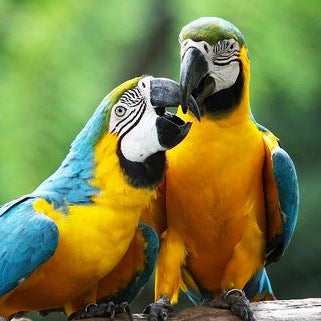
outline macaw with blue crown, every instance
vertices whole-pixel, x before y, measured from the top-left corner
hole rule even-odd
[[[196,20],[183,27],[179,36],[181,51],[181,71],[180,82],[181,106],[177,114],[185,121],[195,121],[187,138],[175,149],[167,153],[168,165],[165,182],[158,191],[158,201],[154,201],[151,208],[144,212],[144,219],[155,227],[162,236],[156,272],[155,297],[157,302],[147,307],[151,320],[166,319],[166,307],[177,302],[179,289],[184,290],[194,303],[199,304],[205,301],[211,306],[227,308],[246,321],[256,320],[247,301],[270,299],[274,296],[265,266],[280,259],[288,248],[297,221],[298,209],[298,185],[295,167],[289,155],[280,147],[278,138],[270,131],[257,123],[250,110],[250,62],[244,38],[239,30],[229,22],[220,18],[204,17]],[[201,111],[201,121],[197,122],[194,114],[186,113],[188,98],[191,93],[196,100]]]
[[[2,318],[9,318],[22,312],[35,310],[44,313],[57,310],[63,311],[72,319],[107,316],[112,317],[115,313],[129,311],[126,302],[131,302],[150,277],[156,260],[159,242],[157,235],[152,228],[143,223],[139,223],[142,210],[155,198],[155,189],[162,179],[166,165],[165,151],[176,146],[185,138],[191,128],[191,122],[185,122],[176,116],[165,111],[165,107],[179,105],[179,85],[172,80],[147,76],[133,79],[122,84],[106,96],[86,125],[71,145],[70,151],[56,172],[46,180],[33,192],[3,205],[0,209],[0,314]],[[197,106],[191,97],[190,108],[197,114]]]

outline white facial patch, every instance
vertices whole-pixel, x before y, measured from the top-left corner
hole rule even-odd
[[[215,81],[215,89],[213,93],[217,92],[223,89],[229,88],[235,83],[240,71],[239,58],[240,52],[240,48],[239,44],[235,39],[231,38],[232,39],[221,40],[213,46],[209,45],[206,41],[202,41],[196,42],[190,39],[187,39],[181,42],[181,60],[188,49],[192,47],[197,48],[203,55],[208,65],[208,73]]]
[[[158,117],[154,110],[146,110],[141,120],[128,134],[124,136],[121,142],[121,150],[125,158],[131,161],[136,162],[143,162],[147,158],[153,154],[157,153],[159,151],[165,151],[167,148],[162,147],[159,142],[156,124],[156,120]]]
[[[128,90],[122,95],[117,103],[113,107],[111,112],[109,130],[111,133],[115,133],[121,138],[120,149],[125,158],[134,162],[142,162],[151,155],[157,152],[167,150],[160,145],[157,132],[156,121],[159,116],[156,113],[150,101],[150,82],[154,77],[145,77],[140,80],[135,88]]]

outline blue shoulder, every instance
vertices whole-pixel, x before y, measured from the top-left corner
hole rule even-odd
[[[250,115],[251,119],[253,122],[261,132],[270,132],[270,130],[265,127],[257,122],[255,119],[255,118],[251,111],[250,110]]]
[[[48,217],[33,210],[34,197],[26,196],[12,202],[1,207],[0,226],[0,297],[13,289],[25,280],[40,265],[47,261],[54,253],[58,243],[59,233],[56,224]]]

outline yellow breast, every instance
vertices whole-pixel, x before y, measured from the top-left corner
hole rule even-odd
[[[195,121],[187,138],[173,150],[168,153],[168,170],[166,176],[167,215],[169,228],[178,231],[186,244],[188,255],[187,262],[191,269],[196,275],[210,283],[219,285],[219,278],[236,245],[239,241],[245,225],[252,219],[263,231],[265,230],[264,201],[262,187],[262,171],[264,152],[264,147],[261,135],[250,119],[240,122],[230,123],[223,121],[215,121],[205,116],[200,123]],[[189,115],[178,115],[187,119]]]

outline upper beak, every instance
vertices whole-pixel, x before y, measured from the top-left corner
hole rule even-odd
[[[186,113],[188,106],[188,97],[190,97],[193,90],[199,86],[201,80],[205,77],[208,72],[208,65],[202,53],[197,49],[191,46],[185,53],[181,61],[180,87],[180,101],[182,108],[183,112]]]
[[[151,104],[156,107],[168,107],[172,106],[172,107],[180,105],[180,88],[178,83],[172,80],[164,78],[153,78],[150,83],[150,94]],[[188,109],[195,115],[198,120],[200,120],[200,112],[197,104],[194,98],[190,94],[186,98],[186,110]]]

